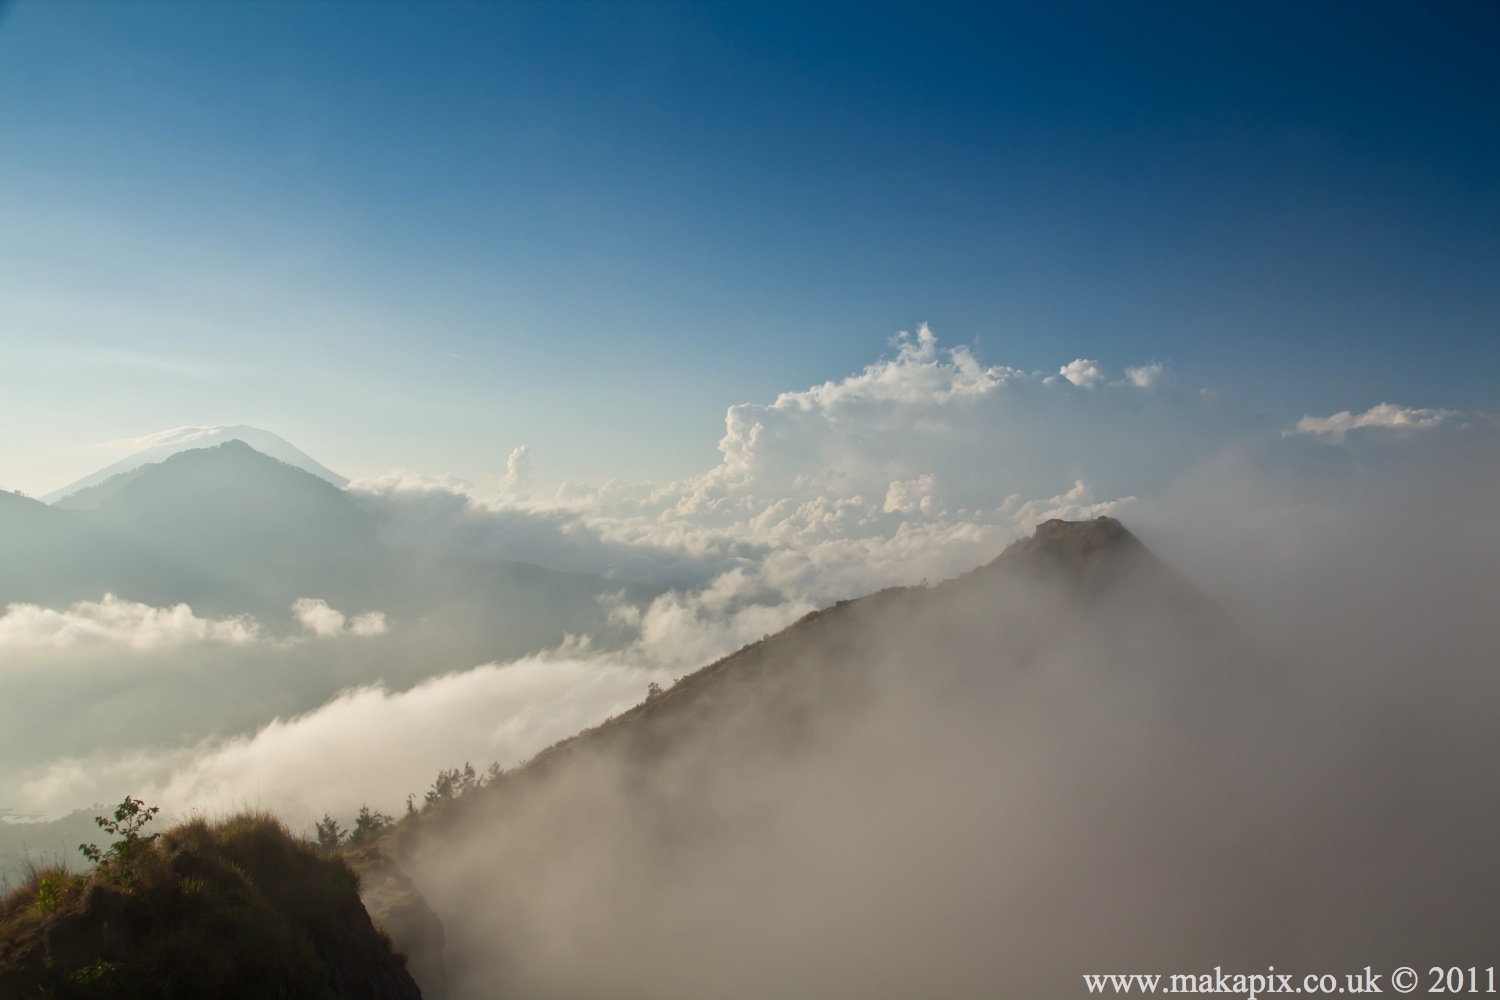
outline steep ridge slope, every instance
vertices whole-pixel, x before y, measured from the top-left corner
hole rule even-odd
[[[948,673],[928,675],[934,683],[993,683],[1031,662],[1046,644],[1137,643],[1129,658],[1140,670],[1174,671],[1172,680],[1208,675],[1232,679],[1231,664],[1247,665],[1255,654],[1226,612],[1150,553],[1117,519],[1105,517],[1085,522],[1048,521],[985,566],[938,585],[888,589],[809,614],[785,630],[688,675],[658,696],[598,727],[544,751],[510,776],[513,783],[537,780],[570,756],[600,750],[647,758],[670,747],[678,724],[690,730],[723,725],[720,713],[739,713],[754,704],[787,720],[801,720],[810,709],[822,713],[855,706],[885,669],[898,669],[908,677],[939,659]],[[1151,628],[1124,628],[1137,618],[1148,618]],[[942,636],[943,650],[927,648],[933,636]],[[1180,654],[1184,649],[1200,658],[1184,662]]]

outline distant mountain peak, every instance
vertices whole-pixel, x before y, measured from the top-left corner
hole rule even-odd
[[[1069,585],[1091,591],[1140,574],[1175,576],[1144,544],[1116,518],[1102,516],[1091,520],[1075,521],[1052,519],[1038,524],[1031,536],[1015,541],[990,563],[975,572],[989,573],[1017,571],[1065,581]]]
[[[1070,521],[1053,518],[1037,525],[1031,538],[1019,543],[1028,548],[1093,559],[1103,558],[1115,551],[1137,551],[1144,546],[1117,518],[1102,516],[1090,520]]]
[[[159,463],[180,452],[214,447],[230,441],[238,441],[263,454],[309,473],[340,488],[347,485],[348,479],[327,468],[274,433],[246,425],[231,425],[216,427],[181,427],[135,439],[132,443],[143,445],[143,449],[88,476],[42,497],[42,502],[55,503],[120,475],[132,472],[146,465]]]
[[[1085,565],[1099,565],[1121,556],[1149,554],[1143,544],[1117,519],[1106,515],[1091,520],[1073,521],[1051,519],[1038,524],[1030,537],[1016,540],[990,565],[1015,562],[1026,562]]]

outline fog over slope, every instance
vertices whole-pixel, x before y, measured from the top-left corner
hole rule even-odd
[[[1335,971],[1458,962],[1492,944],[1500,877],[1491,852],[1500,809],[1491,795],[1500,740],[1489,718],[1500,686],[1493,669],[1493,625],[1442,619],[1384,653],[1316,605],[1295,642],[1262,645],[1109,519],[1070,525],[1051,521],[988,568],[939,586],[884,592],[825,612],[698,675],[597,731],[550,751],[406,838],[406,863],[448,930],[447,977],[456,997],[949,997],[1074,995],[1084,972]]]
[[[1363,761],[1367,753],[1398,757],[1402,732],[1424,747],[1429,720],[1365,725],[1361,712],[1453,713],[1461,722],[1487,698],[1478,665],[1497,647],[1490,626],[1500,539],[1489,517],[1500,497],[1496,425],[1485,415],[1387,405],[1279,424],[1175,379],[1159,364],[1113,373],[1083,358],[1048,374],[982,364],[965,348],[943,351],[927,329],[894,340],[891,355],[844,379],[728,410],[718,466],[681,483],[568,486],[551,498],[531,495],[526,463],[547,459],[517,447],[505,477],[490,485],[421,481],[397,473],[343,489],[235,448],[181,454],[155,470],[202,468],[203,456],[235,458],[236,479],[201,483],[223,508],[174,513],[166,493],[136,504],[142,531],[99,528],[146,479],[131,481],[92,510],[62,510],[0,493],[0,577],[8,607],[0,618],[2,817],[52,817],[133,792],[178,812],[261,804],[306,827],[326,809],[347,820],[362,803],[395,812],[442,767],[495,760],[505,765],[640,701],[650,681],[663,685],[818,608],[889,586],[947,579],[986,562],[1045,519],[1118,515],[1165,560],[1218,601],[1279,662],[1299,664],[1327,719],[1314,726],[1280,725],[1263,743],[1287,748],[1288,773],[1316,746]],[[270,510],[314,512],[279,537]],[[44,559],[46,539],[80,545],[65,559]],[[289,488],[296,502],[259,502],[272,483]]]

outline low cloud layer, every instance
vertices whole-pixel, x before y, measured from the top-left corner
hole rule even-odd
[[[107,593],[98,601],[82,601],[60,610],[22,603],[8,605],[0,619],[0,650],[65,650],[120,647],[139,652],[152,652],[201,644],[244,645],[259,642],[293,642],[297,637],[274,638],[253,616],[245,615],[216,619],[197,616],[186,602],[164,608],[122,599]],[[383,612],[366,612],[349,618],[322,599],[300,598],[291,606],[295,619],[307,633],[320,637],[347,635],[368,637],[386,634],[388,627]]]
[[[9,814],[28,819],[48,818],[98,802],[117,800],[132,789],[154,787],[163,774],[193,759],[205,747],[260,729],[274,718],[301,714],[371,677],[412,678],[404,664],[442,653],[437,644],[393,636],[380,612],[347,617],[320,600],[298,601],[306,626],[283,632],[246,615],[224,618],[201,617],[187,604],[161,608],[108,595],[59,609],[12,603],[0,617],[0,679],[7,694],[0,702],[0,797]],[[16,859],[0,856],[0,876]],[[76,775],[60,785],[54,776],[61,772]]]
[[[55,610],[28,604],[11,604],[0,617],[0,650],[66,649],[82,645],[123,646],[140,652],[200,643],[246,644],[263,638],[260,625],[248,616],[220,619],[198,618],[187,603],[161,609],[107,594],[98,602],[79,602],[66,609]]]
[[[19,788],[18,798],[28,813],[55,814],[81,802],[107,801],[124,786],[182,816],[197,808],[226,811],[249,805],[273,810],[301,826],[327,811],[349,817],[364,803],[394,812],[409,793],[421,797],[439,767],[468,760],[481,767],[493,761],[511,766],[539,749],[640,701],[649,682],[672,683],[666,671],[575,652],[500,665],[492,664],[424,681],[404,692],[392,692],[377,684],[349,689],[314,711],[270,723],[252,735],[227,740],[211,739],[166,750],[143,748],[131,753],[105,753],[54,760]]]

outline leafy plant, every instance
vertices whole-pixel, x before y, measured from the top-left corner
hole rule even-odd
[[[470,762],[466,762],[462,768],[447,769],[440,771],[431,788],[425,793],[421,809],[417,808],[414,795],[407,797],[407,815],[414,816],[440,804],[458,798],[471,791],[491,785],[505,776],[506,770],[497,762],[492,762],[481,775]],[[391,817],[384,816],[386,823],[391,822]]]
[[[337,820],[325,813],[324,817],[315,824],[316,838],[319,848],[326,852],[335,851],[344,842],[345,834]]]
[[[466,762],[462,769],[447,769],[440,771],[431,789],[425,795],[425,807],[431,807],[440,802],[448,801],[458,797],[475,787],[479,784],[478,775],[470,763]]]
[[[349,837],[349,843],[353,845],[361,845],[371,842],[380,832],[393,824],[394,817],[377,811],[373,811],[366,805],[362,805],[357,816],[354,829]]]
[[[82,877],[69,873],[64,870],[51,870],[42,875],[37,883],[34,905],[37,913],[44,916],[57,910],[70,901],[80,890],[84,883]]]
[[[73,972],[69,978],[72,984],[97,988],[109,985],[119,978],[120,965],[103,959],[99,959],[91,964],[80,967]]]
[[[158,834],[144,835],[141,831],[161,811],[159,806],[146,807],[142,800],[128,796],[114,809],[113,818],[96,816],[94,822],[108,834],[121,838],[104,851],[94,844],[81,844],[79,850],[85,858],[97,865],[103,874],[122,885],[129,885],[133,880],[141,860],[149,851]]]

